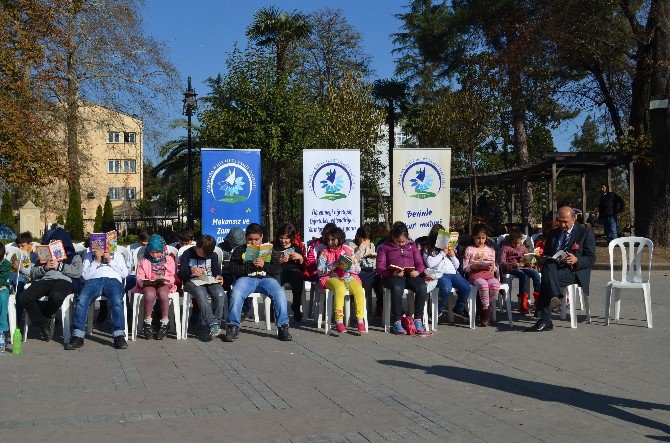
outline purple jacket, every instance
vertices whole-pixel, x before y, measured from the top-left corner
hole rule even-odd
[[[518,248],[514,248],[506,242],[503,242],[501,249],[502,260],[501,267],[503,272],[508,274],[514,269],[513,265],[518,264],[527,252],[527,248],[521,243]]]
[[[383,277],[393,277],[393,272],[387,267],[392,264],[401,267],[413,267],[420,273],[424,273],[425,267],[420,250],[417,244],[411,241],[401,247],[390,241],[383,244],[377,249],[376,268],[379,275]]]

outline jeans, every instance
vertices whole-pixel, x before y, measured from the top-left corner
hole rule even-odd
[[[405,288],[415,293],[414,313],[413,314],[414,318],[421,319],[423,315],[427,294],[427,288],[424,279],[420,277],[388,277],[382,279],[382,284],[391,291],[391,321],[395,322],[400,320],[403,314],[402,303],[403,292]]]
[[[519,280],[519,295],[526,294],[527,292],[528,278],[531,277],[533,284],[533,289],[535,292],[539,292],[541,283],[541,277],[538,271],[534,269],[528,268],[524,268],[520,269],[517,269],[510,272],[510,275],[517,277]]]
[[[471,287],[469,282],[462,276],[456,273],[457,274],[444,274],[437,280],[437,287],[439,288],[438,307],[438,313],[443,312],[447,307],[448,300],[451,295],[452,287],[456,288],[457,300],[454,308],[458,310],[465,310]]]
[[[231,300],[231,304],[228,315],[227,320],[228,325],[236,326],[240,327],[240,316],[243,304],[251,293],[258,292],[270,297],[275,310],[276,325],[278,327],[289,324],[286,302],[286,296],[281,284],[275,279],[270,277],[260,278],[242,277],[237,279],[232,289]]]
[[[44,329],[49,327],[51,318],[61,307],[66,297],[73,292],[73,284],[63,279],[55,279],[53,280],[39,280],[32,283],[30,287],[24,290],[20,299],[20,303],[29,317],[32,323]],[[42,309],[38,304],[38,300],[43,297],[47,297],[47,305]]]
[[[124,286],[122,282],[114,278],[104,277],[86,281],[81,290],[77,298],[73,323],[74,327],[72,334],[76,337],[84,338],[87,326],[87,318],[89,306],[100,296],[104,293],[112,310],[113,337],[121,336],[125,336],[125,309],[123,297],[124,295]]]
[[[603,223],[605,236],[608,242],[608,243],[612,240],[617,238],[618,234],[618,230],[616,214],[603,219]]]
[[[193,296],[197,301],[200,312],[200,320],[201,326],[205,326],[208,328],[214,325],[220,325],[223,314],[224,306],[224,291],[222,285],[217,283],[198,286],[189,281],[184,284],[184,290]],[[238,313],[238,321],[239,319],[239,311]]]

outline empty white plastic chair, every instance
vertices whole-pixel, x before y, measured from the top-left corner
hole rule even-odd
[[[653,241],[643,237],[623,237],[612,240],[609,244],[609,251],[611,275],[610,281],[606,285],[605,305],[606,313],[605,325],[609,325],[612,293],[614,293],[615,305],[615,320],[619,320],[620,316],[621,294],[621,289],[642,289],[644,298],[647,323],[649,329],[653,327],[650,280],[653,251]],[[614,254],[617,245],[621,252],[622,269],[620,281],[614,278]],[[645,246],[648,250],[648,269],[644,277],[642,273],[642,258]]]

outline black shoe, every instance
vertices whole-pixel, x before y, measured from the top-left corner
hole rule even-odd
[[[223,340],[226,342],[232,342],[239,336],[240,328],[239,326],[228,325],[225,336],[223,336]]]
[[[288,323],[283,325],[279,326],[277,338],[281,341],[292,341],[292,337],[289,332],[289,327]]]
[[[165,338],[169,329],[169,324],[161,324],[161,325],[157,331],[155,336],[156,340],[161,340]]]
[[[240,319],[240,323],[244,322],[244,321],[247,317],[249,312],[248,310],[242,310],[241,312]]]
[[[455,306],[452,310],[453,313],[461,317],[467,322],[469,322],[469,312],[465,309],[457,309]]]
[[[69,342],[64,345],[64,349],[67,350],[74,350],[80,348],[84,346],[84,339],[80,337],[72,336]]]
[[[151,324],[147,324],[146,321],[143,325],[142,333],[145,339],[148,340],[152,339],[153,335],[153,330]]]
[[[553,323],[549,323],[541,319],[540,319],[531,327],[524,329],[524,332],[536,332],[549,331],[553,330]]]
[[[293,316],[294,322],[299,323],[303,320],[303,314],[300,312],[295,312]]]
[[[114,348],[117,349],[126,349],[128,346],[127,342],[124,336],[118,336],[114,338]]]
[[[39,326],[40,331],[42,340],[48,342],[52,339],[53,335],[53,330],[52,321],[49,317],[48,322],[46,327],[42,326]]]

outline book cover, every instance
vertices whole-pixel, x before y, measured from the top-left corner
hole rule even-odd
[[[106,251],[107,247],[107,235],[103,233],[91,233],[89,236],[89,250],[94,251],[98,250],[101,251]]]
[[[459,233],[457,232],[452,232],[449,234],[449,238],[448,247],[451,249],[456,249],[458,242],[459,237]]]
[[[458,240],[459,234],[458,232],[451,232],[444,230],[439,230],[438,235],[436,241],[436,248],[440,249],[449,248],[455,249]]]
[[[263,259],[267,264],[271,261],[273,246],[271,243],[266,243],[259,246],[253,245],[247,245],[245,256],[245,262],[251,262],[258,258]]]
[[[282,251],[282,255],[288,255],[294,253],[295,253],[295,248],[291,247],[292,248],[284,249],[286,250]]]
[[[335,266],[345,271],[349,271],[352,268],[353,264],[353,258],[347,255],[343,254],[341,254],[336,263]]]
[[[202,275],[192,278],[191,281],[194,285],[199,286],[207,285],[212,284],[219,283],[214,276]]]
[[[392,264],[387,267],[395,271],[402,271],[406,274],[407,274],[415,270],[415,267],[403,267],[405,268]]]
[[[51,242],[48,246],[50,250],[51,257],[58,261],[64,261],[67,257],[62,241],[58,240]]]
[[[38,261],[41,263],[46,263],[50,258],[51,260],[51,251],[48,245],[39,245],[35,247],[35,251],[38,257]]]
[[[118,243],[117,232],[115,231],[110,231],[106,233],[106,247],[105,251],[108,252],[112,253],[116,252]]]

